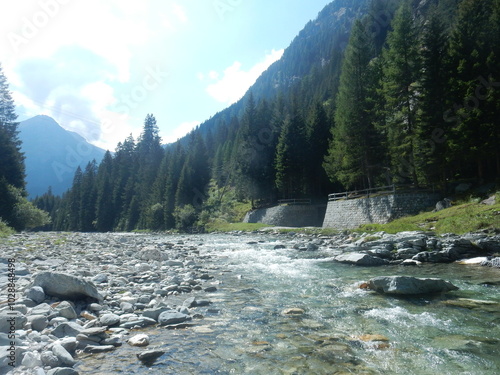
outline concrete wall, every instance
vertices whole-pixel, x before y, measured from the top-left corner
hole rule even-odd
[[[313,226],[318,227],[322,226],[326,209],[326,205],[285,205],[253,210],[246,214],[244,222],[249,223],[262,223],[275,226],[296,227],[304,227]]]
[[[323,224],[323,228],[350,229],[355,228],[362,224],[377,223],[383,224],[400,217],[417,214],[430,208],[434,208],[436,203],[441,199],[440,194],[426,193],[399,193],[395,194],[366,198],[340,200],[328,202],[327,208]]]

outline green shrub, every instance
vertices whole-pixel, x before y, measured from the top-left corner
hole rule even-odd
[[[0,238],[6,237],[14,233],[14,230],[11,228],[4,222],[0,218]]]

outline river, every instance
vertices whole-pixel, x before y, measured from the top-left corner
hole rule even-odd
[[[197,309],[204,318],[194,320],[195,325],[186,329],[168,330],[162,327],[144,330],[151,338],[150,347],[163,348],[167,352],[148,368],[136,359],[137,348],[125,345],[110,353],[83,357],[76,369],[82,373],[111,374],[358,374],[500,374],[500,310],[487,304],[474,308],[451,306],[447,300],[461,298],[500,302],[500,273],[499,269],[453,264],[439,265],[431,264],[419,267],[390,266],[367,268],[344,265],[331,261],[336,249],[323,248],[314,252],[301,252],[287,248],[275,250],[277,244],[287,244],[287,240],[271,235],[245,236],[223,235],[200,235],[189,239],[199,243],[200,257],[210,259],[207,264],[217,276],[219,283],[217,292],[210,294],[211,306]],[[361,282],[380,275],[406,275],[422,277],[439,277],[450,281],[461,289],[448,295],[429,298],[395,298],[381,295],[358,288]],[[286,314],[286,309],[298,308],[297,315]]]

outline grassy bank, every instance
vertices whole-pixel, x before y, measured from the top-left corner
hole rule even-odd
[[[438,234],[450,233],[461,234],[488,229],[500,229],[500,205],[498,197],[497,204],[489,206],[475,202],[469,202],[456,205],[438,212],[427,212],[414,216],[404,217],[393,221],[387,224],[373,224],[363,225],[359,230],[367,232],[371,232],[384,231],[388,233],[397,233],[403,231],[413,231],[417,230],[432,231]]]
[[[497,197],[497,203],[490,206],[482,204],[477,201],[459,202],[455,205],[447,209],[442,210],[438,212],[425,212],[418,215],[405,217],[398,219],[386,224],[368,224],[348,232],[364,232],[373,233],[381,231],[393,234],[404,231],[430,231],[439,235],[446,233],[464,234],[465,233],[491,229],[500,229],[500,199]],[[212,223],[206,230],[210,232],[217,231],[223,232],[238,231],[245,231],[249,232],[266,228],[283,233],[293,232],[314,235],[333,235],[341,231],[329,228],[272,228],[268,225],[262,224],[234,223],[228,223],[221,221]]]

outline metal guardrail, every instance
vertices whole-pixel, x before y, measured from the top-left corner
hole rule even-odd
[[[311,203],[311,199],[284,199],[282,200],[278,200],[278,204],[281,205],[287,204],[288,205],[310,205]]]
[[[329,194],[328,199],[329,201],[333,201],[343,199],[352,199],[362,197],[370,197],[370,195],[379,194],[390,194],[395,193],[396,189],[396,185],[386,186],[380,187],[361,190],[357,190],[337,193]]]

